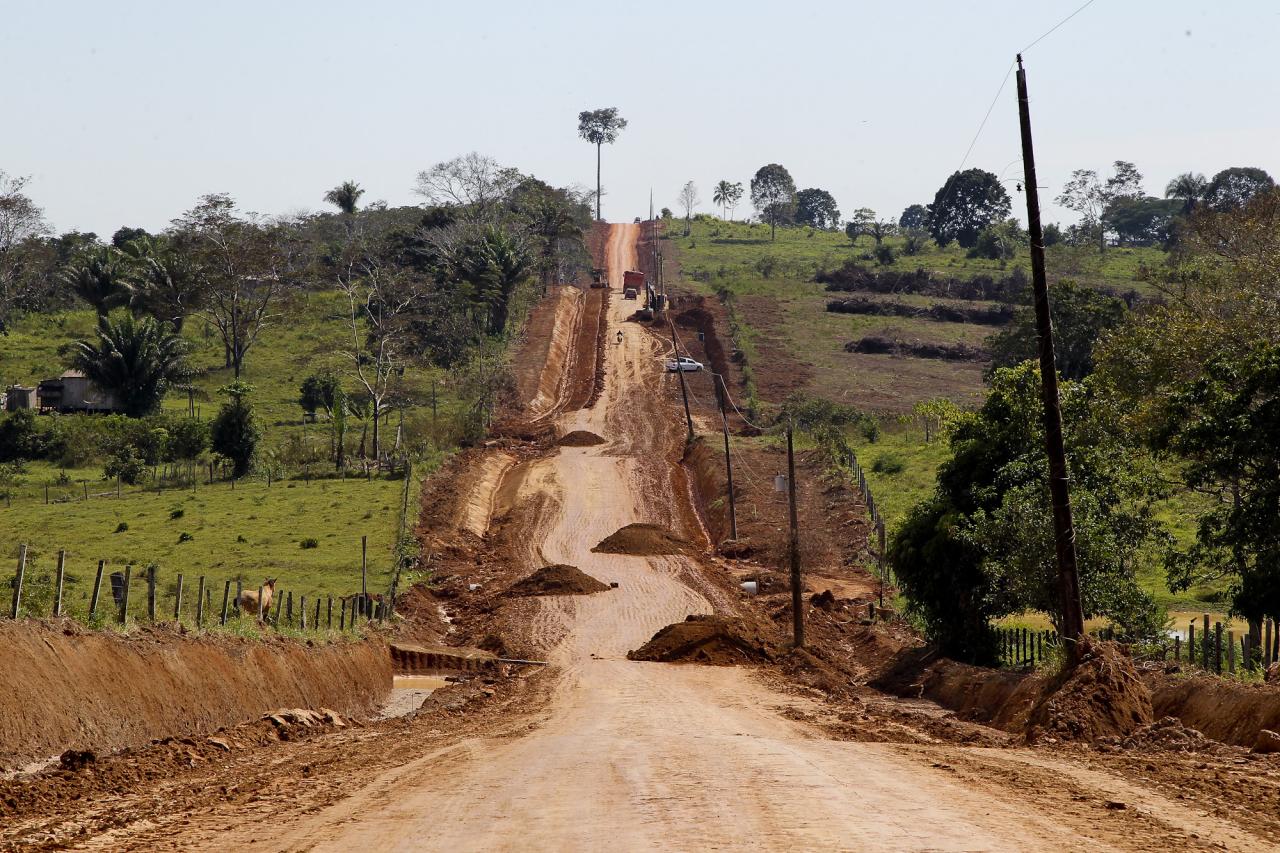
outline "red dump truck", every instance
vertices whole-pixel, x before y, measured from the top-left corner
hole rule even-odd
[[[629,270],[624,272],[624,298],[630,299],[634,298],[638,298],[639,291],[644,287],[645,281],[645,274],[640,271]]]

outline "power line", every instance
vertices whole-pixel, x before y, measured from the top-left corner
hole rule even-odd
[[[1018,52],[1024,54],[1031,48],[1047,37],[1080,13],[1093,4],[1097,0],[1088,0],[1084,4],[1068,15],[1039,37]]]

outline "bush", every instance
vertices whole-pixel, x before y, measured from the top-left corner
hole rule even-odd
[[[37,422],[37,417],[34,411],[26,409],[13,412],[0,421],[0,462],[10,462],[20,459],[31,460],[41,458],[45,451],[46,439]]]
[[[190,533],[185,531],[179,534],[177,542],[180,544],[192,541],[194,540],[194,536]]]
[[[129,524],[126,522],[119,522],[113,533],[120,533],[125,532],[129,530]]]
[[[131,446],[122,448],[109,457],[104,468],[104,479],[110,480],[119,478],[123,482],[130,485],[136,485],[144,480],[148,467]]]
[[[318,539],[311,537],[300,540],[300,549],[306,550],[318,548]]]
[[[891,247],[886,244],[879,244],[875,250],[875,257],[878,263],[883,266],[891,265],[896,262],[896,257]]]
[[[176,520],[182,518],[185,514],[185,510],[181,508],[177,508],[172,510],[171,509],[169,516],[170,520]]]
[[[876,458],[872,466],[872,471],[879,474],[894,475],[900,473],[905,469],[905,464],[900,457],[893,454],[885,454]]]

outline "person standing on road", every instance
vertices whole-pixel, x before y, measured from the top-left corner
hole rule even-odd
[[[616,336],[618,345],[621,345],[623,340],[623,334],[622,330],[618,330]]]

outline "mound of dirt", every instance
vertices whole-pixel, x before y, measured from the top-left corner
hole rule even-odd
[[[579,447],[594,446],[606,443],[606,440],[598,435],[589,431],[583,430],[575,430],[566,434],[559,439],[557,443],[561,446],[572,447]]]
[[[774,660],[776,653],[772,643],[760,632],[740,618],[705,615],[691,615],[683,622],[671,624],[662,629],[640,648],[629,652],[627,658],[636,661],[687,662],[714,665],[733,665]]]
[[[512,585],[508,591],[508,595],[521,596],[572,595],[585,595],[608,590],[610,587],[573,566],[561,564],[545,566]]]
[[[691,544],[658,525],[643,523],[634,523],[624,527],[607,537],[592,549],[593,552],[644,556],[693,553]]]
[[[1101,738],[1129,735],[1153,722],[1151,692],[1139,676],[1129,656],[1116,644],[1084,640],[1080,649],[1081,658],[1078,664],[1047,684],[1028,716],[1026,738],[1029,743],[1048,736],[1067,741],[1095,741]]]

